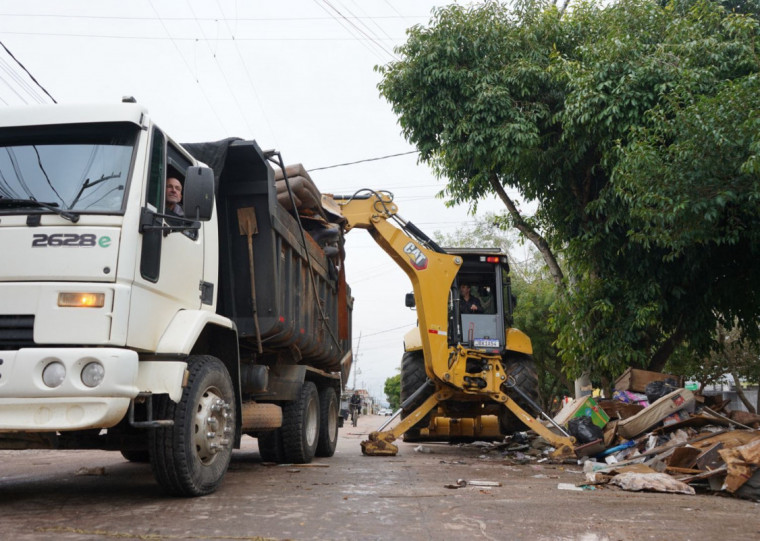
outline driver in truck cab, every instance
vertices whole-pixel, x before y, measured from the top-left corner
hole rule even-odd
[[[166,181],[166,208],[165,213],[180,217],[184,217],[184,211],[180,204],[182,197],[182,185],[178,178],[170,177]]]

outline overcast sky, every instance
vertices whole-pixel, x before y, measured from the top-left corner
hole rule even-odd
[[[262,148],[280,149],[286,163],[303,163],[307,170],[414,151],[402,136],[389,104],[380,98],[376,86],[380,79],[373,67],[393,60],[393,47],[405,42],[405,28],[429,22],[432,7],[449,3],[411,0],[283,0],[273,1],[213,0],[20,0],[1,0],[0,5],[0,40],[58,103],[116,102],[128,94],[147,107],[155,121],[178,142],[212,141],[232,136],[256,139]],[[363,230],[347,235],[347,276],[354,295],[354,349],[358,356],[357,386],[384,400],[383,383],[401,364],[403,334],[416,324],[415,313],[404,307],[404,295],[412,289],[408,279]],[[474,219],[464,207],[449,209],[433,196],[444,186],[413,154],[313,172],[312,177],[324,193],[351,193],[363,187],[393,191],[402,216],[432,235],[436,231],[452,233]],[[4,50],[0,50],[0,108],[51,101],[27,76]],[[482,203],[480,213],[501,208],[495,200]]]

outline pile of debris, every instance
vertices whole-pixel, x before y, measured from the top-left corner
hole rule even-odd
[[[726,403],[717,398],[704,397],[682,387],[679,377],[629,368],[615,383],[613,399],[595,401],[591,396],[579,398],[567,404],[554,418],[554,422],[564,427],[577,439],[576,455],[584,461],[585,485],[613,484],[627,490],[646,490],[694,494],[695,488],[725,492],[760,502],[760,415],[737,411],[726,412]]]

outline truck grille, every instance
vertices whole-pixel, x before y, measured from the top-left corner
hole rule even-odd
[[[0,315],[0,350],[12,350],[34,345],[33,335],[34,315]]]

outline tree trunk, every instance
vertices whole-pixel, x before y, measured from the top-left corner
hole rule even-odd
[[[549,363],[544,363],[543,368],[553,375],[558,382],[566,389],[571,393],[574,385],[565,375],[561,370],[549,365]]]
[[[745,394],[743,389],[739,378],[736,372],[732,371],[731,375],[734,381],[734,387],[741,401],[750,413],[756,413],[756,408],[751,403]]]
[[[519,212],[515,204],[508,195],[499,181],[497,176],[494,173],[489,180],[492,188],[506,206],[513,221],[514,226],[533,243],[542,255],[548,267],[556,285],[562,287],[564,275],[552,251],[545,239],[529,224],[524,219]]]
[[[605,398],[611,399],[613,395],[612,384],[611,379],[603,375],[600,377],[601,381],[602,391],[602,396]]]
[[[655,372],[662,372],[669,358],[672,354],[676,347],[682,343],[684,337],[684,333],[680,325],[679,326],[658,349],[653,355],[647,367],[647,370]]]

